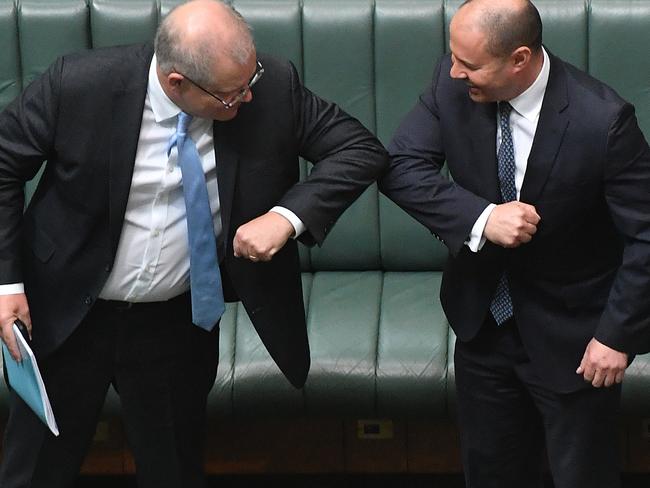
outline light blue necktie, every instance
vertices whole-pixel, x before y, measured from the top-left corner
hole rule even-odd
[[[212,330],[224,312],[225,308],[222,285],[217,255],[216,241],[205,178],[200,158],[194,141],[186,133],[192,117],[182,111],[178,116],[177,130],[170,140],[167,151],[168,156],[174,146],[178,147],[178,162],[182,175],[190,255],[190,282],[192,309],[192,320],[194,324],[208,331]]]
[[[499,105],[499,122],[501,130],[501,143],[498,152],[498,174],[502,199],[504,203],[516,200],[515,171],[515,164],[514,149],[509,119],[513,107],[507,102],[501,102]],[[500,278],[492,302],[490,306],[490,310],[498,326],[502,324],[513,316],[513,306],[509,290],[508,280],[504,272]]]

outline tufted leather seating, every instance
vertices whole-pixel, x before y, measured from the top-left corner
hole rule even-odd
[[[374,185],[344,214],[321,249],[301,248],[304,292],[313,364],[305,389],[293,390],[272,362],[255,333],[242,305],[230,304],[221,323],[221,348],[218,378],[209,399],[210,417],[219,425],[213,436],[249,436],[250,446],[240,439],[228,451],[212,449],[208,463],[211,471],[321,470],[443,471],[458,468],[453,433],[445,426],[453,424],[453,338],[437,297],[446,250],[433,236],[380,194]],[[308,87],[354,114],[386,144],[398,123],[430,79],[436,59],[447,50],[448,23],[460,0],[239,0],[233,3],[253,26],[259,50],[291,58]],[[151,40],[160,19],[178,0],[0,0],[0,109],[61,54],[82,49]],[[650,0],[536,0],[545,24],[545,44],[550,50],[612,85],[636,106],[641,127],[650,135]],[[630,470],[650,466],[649,449],[640,432],[643,417],[650,417],[650,355],[638,357],[629,369],[623,393],[624,443]],[[111,420],[98,429],[99,460],[85,468],[94,472],[122,472],[132,470],[127,457],[115,462],[100,453],[123,449]],[[269,450],[286,449],[268,436],[289,436],[295,443],[333,445],[318,461],[305,456],[292,467],[277,460]],[[352,447],[362,435],[355,436],[356,419],[384,419],[376,429],[392,428],[390,450],[368,444]],[[119,402],[112,391],[105,406],[106,419],[119,418]],[[8,397],[4,383],[0,388],[0,420],[6,418]],[[323,453],[313,446],[301,449],[313,453]],[[301,162],[303,174],[309,170],[307,162]],[[368,460],[368,452],[383,462]],[[256,437],[258,431],[268,432],[267,437]],[[35,183],[25,189],[30,195]]]

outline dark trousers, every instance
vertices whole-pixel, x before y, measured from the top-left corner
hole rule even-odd
[[[543,454],[546,445],[548,460],[555,488],[620,488],[619,459],[620,454],[617,421],[620,396],[620,385],[599,389],[590,387],[568,394],[556,393],[541,385],[524,350],[516,325],[512,320],[499,327],[491,319],[483,328],[476,339],[468,343],[456,342],[455,359],[456,381],[463,467],[467,488],[542,488]]]
[[[169,301],[125,307],[119,303],[98,301],[86,318],[59,350],[39,363],[60,431],[60,437],[54,437],[24,403],[12,392],[9,418],[5,434],[4,455],[0,472],[0,487],[5,488],[59,488],[72,486],[91,443],[108,388],[113,382],[119,393],[128,441],[135,457],[138,485],[143,488],[192,488],[204,486],[203,457],[207,395],[215,379],[218,360],[218,327],[209,333],[191,324],[190,297],[186,294]]]

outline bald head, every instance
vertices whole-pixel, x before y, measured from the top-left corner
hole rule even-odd
[[[458,29],[478,29],[485,35],[487,42],[486,47],[489,53],[496,57],[504,57],[509,55],[518,48],[524,46],[529,48],[533,54],[539,54],[542,46],[542,24],[538,9],[528,0],[467,0],[461,6],[452,21]]]
[[[237,11],[229,5],[216,0],[194,0],[174,8],[162,22],[156,35],[155,48],[159,69],[166,74],[175,71],[181,72],[201,84],[211,85],[215,82],[214,77],[220,63],[236,63],[242,65],[248,61],[255,49],[250,27]]]

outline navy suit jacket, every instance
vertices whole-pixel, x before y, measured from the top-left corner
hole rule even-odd
[[[450,56],[444,57],[435,70],[433,80],[397,130],[390,145],[391,165],[379,185],[383,192],[432,231],[450,250],[441,288],[441,301],[451,326],[461,341],[472,341],[485,321],[500,274],[507,272],[517,322],[524,345],[544,384],[558,391],[572,391],[585,385],[583,379],[574,373],[592,336],[615,349],[633,354],[650,349],[650,151],[634,115],[634,108],[607,86],[551,54],[550,76],[519,199],[534,206],[542,219],[531,242],[514,249],[501,248],[489,242],[476,254],[464,245],[478,216],[489,203],[500,203],[496,153],[496,103],[473,103],[464,82],[450,78]],[[440,172],[446,160],[451,180]]]
[[[89,51],[60,58],[0,115],[0,284],[24,282],[33,323],[33,344],[37,354],[48,354],[62,344],[89,311],[103,287],[113,265],[129,193],[153,50],[149,44]],[[242,105],[235,120],[213,123],[223,233],[220,252],[225,283],[232,283],[230,299],[241,299],[265,346],[288,379],[296,386],[304,384],[310,363],[296,241],[290,240],[270,263],[254,263],[233,257],[232,239],[238,227],[279,204],[290,209],[305,223],[308,232],[300,238],[308,244],[321,243],[339,216],[387,166],[387,155],[377,140],[357,121],[331,103],[322,100],[303,87],[292,64],[269,57],[260,57],[266,73],[253,90],[253,101]],[[48,163],[33,197],[23,217],[23,184],[37,173],[44,160]],[[299,155],[316,164],[305,182],[299,183]]]

